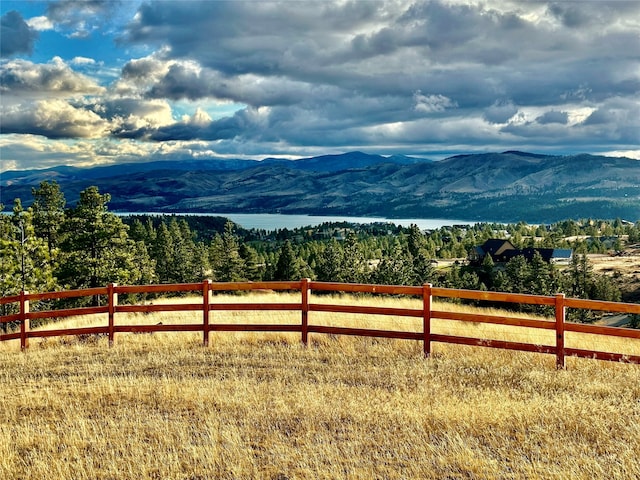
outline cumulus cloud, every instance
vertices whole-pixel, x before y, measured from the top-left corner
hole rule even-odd
[[[39,17],[34,17],[27,20],[26,23],[33,29],[39,32],[42,31],[52,30],[54,27],[53,23],[45,16],[37,16]]]
[[[496,124],[501,124],[505,123],[515,115],[518,113],[518,108],[510,101],[497,101],[484,110],[483,117],[489,122]]]
[[[49,2],[47,10],[47,18],[53,23],[66,30],[71,31],[70,36],[78,38],[86,38],[94,31],[109,22],[115,9],[117,8],[120,2],[116,0],[62,0],[54,2]]]
[[[543,3],[447,0],[393,0],[374,2],[315,1],[307,2],[215,2],[204,0],[144,3],[63,0],[49,4],[45,16],[22,21],[32,34],[30,42],[22,40],[21,54],[31,51],[37,30],[56,29],[46,35],[84,36],[114,38],[119,62],[105,66],[99,51],[83,50],[39,64],[17,59],[0,63],[3,118],[6,110],[13,130],[52,136],[78,134],[83,140],[93,131],[107,156],[118,142],[156,153],[165,147],[182,154],[205,155],[211,151],[287,154],[374,148],[392,153],[426,152],[432,144],[471,148],[551,148],[566,142],[564,149],[580,150],[599,141],[602,150],[621,151],[638,141],[640,74],[636,61],[640,56],[640,2]],[[58,119],[45,115],[51,107],[43,101],[65,100]],[[82,51],[91,51],[90,56],[76,56]]]
[[[536,121],[540,124],[550,124],[554,123],[561,124],[567,124],[569,120],[569,116],[567,112],[561,111],[557,111],[553,110],[544,113],[544,114],[536,118]]]
[[[429,113],[442,112],[446,109],[456,107],[457,103],[445,96],[441,95],[423,95],[421,91],[417,91],[414,95],[415,104],[414,109],[419,112]]]
[[[73,71],[61,58],[55,57],[52,61],[46,64],[35,64],[29,61],[17,59],[9,61],[0,65],[0,88],[4,95],[23,95],[48,96],[52,95],[65,96],[81,94],[86,95],[94,95],[104,93],[106,89],[97,84],[95,80]]]
[[[31,104],[24,104],[14,107],[6,108],[3,114],[3,119],[0,129],[0,133],[18,133],[40,135],[55,139],[62,138],[92,138],[104,136],[108,131],[108,123],[98,115],[91,111],[73,106],[63,100],[56,99],[52,100],[41,100]]]
[[[0,56],[6,57],[21,53],[31,54],[34,44],[38,37],[38,32],[30,27],[25,21],[20,13],[16,11],[9,11],[0,18]]]

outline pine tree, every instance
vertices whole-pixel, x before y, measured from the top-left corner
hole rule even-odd
[[[195,272],[197,269],[194,264],[195,254],[194,255],[195,245],[193,239],[193,235],[186,221],[182,220],[178,221],[175,217],[171,217],[168,228],[172,244],[172,254],[169,260],[170,270],[170,275],[175,283],[189,283],[195,280],[196,276]]]
[[[383,256],[373,274],[373,281],[378,284],[401,285],[412,285],[414,281],[413,261],[410,255],[404,250],[397,240],[392,249],[388,250]]]
[[[519,255],[508,261],[505,267],[505,275],[507,280],[506,291],[513,293],[527,293],[527,288],[528,280],[530,277],[530,268],[525,256]]]
[[[216,260],[212,263],[214,267],[214,275],[216,280],[230,282],[240,281],[245,279],[245,274],[244,270],[245,264],[243,259],[240,255],[239,248],[239,243],[233,231],[234,225],[232,222],[226,222],[223,235],[217,235],[212,245],[211,251]]]
[[[33,221],[34,233],[39,237],[45,239],[49,252],[49,256],[53,259],[55,254],[55,250],[59,242],[59,230],[64,220],[64,211],[66,203],[64,195],[61,191],[57,182],[50,182],[44,181],[40,183],[38,188],[32,188],[32,193],[34,200],[31,208],[33,215]]]
[[[368,268],[366,260],[359,243],[356,235],[352,233],[347,236],[344,244],[342,260],[338,274],[337,281],[348,283],[361,283],[368,280]]]
[[[21,290],[36,292],[50,291],[57,287],[53,272],[53,264],[46,241],[36,235],[33,220],[33,214],[31,210],[23,210],[20,199],[15,199],[12,220],[12,233],[8,237],[13,247],[15,258],[18,264],[19,280],[18,284]]]
[[[244,277],[250,281],[258,281],[263,279],[263,268],[257,253],[255,249],[245,243],[241,243],[239,247],[239,254],[243,261],[244,265]]]
[[[299,280],[302,276],[302,270],[298,259],[289,240],[287,239],[280,250],[274,273],[274,280]]]
[[[333,282],[341,281],[342,275],[342,269],[344,262],[344,252],[337,240],[332,239],[325,247],[321,254],[319,256],[315,271],[317,276],[318,280],[322,281]]]
[[[152,245],[151,256],[154,260],[156,264],[156,271],[158,278],[161,283],[173,283],[178,281],[173,278],[172,268],[173,248],[173,241],[166,223],[161,222],[157,228],[155,241]]]
[[[135,283],[140,275],[134,260],[135,246],[133,241],[128,238],[127,228],[117,216],[108,212],[107,204],[110,200],[110,194],[100,194],[96,186],[88,188],[80,193],[80,199],[76,207],[67,211],[62,229],[64,236],[60,245],[65,257],[60,263],[59,272],[59,279],[72,289],[104,286],[112,281],[122,284]]]

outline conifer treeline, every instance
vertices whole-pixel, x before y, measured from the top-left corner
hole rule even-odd
[[[608,276],[596,276],[584,253],[622,249],[621,242],[640,243],[640,222],[633,224],[621,221],[565,221],[549,226],[478,224],[471,226],[446,227],[423,233],[416,225],[406,228],[390,224],[357,225],[345,223],[276,231],[244,230],[223,219],[188,217],[135,216],[124,219],[108,211],[109,194],[101,194],[96,186],[82,191],[77,205],[67,209],[64,196],[56,182],[44,182],[32,189],[33,205],[24,210],[19,199],[15,201],[12,214],[0,216],[0,293],[4,296],[18,293],[22,289],[32,292],[95,287],[114,282],[120,284],[185,283],[210,279],[216,281],[267,280],[295,280],[305,277],[321,280],[341,282],[420,285],[428,282],[438,286],[550,295],[560,291],[574,297],[620,300],[620,292]],[[464,260],[473,248],[488,239],[506,236],[518,247],[574,248],[576,254],[568,267],[561,269],[537,257],[529,262],[517,256],[505,265],[495,266],[489,256],[481,266],[470,266]],[[437,259],[462,259],[447,269],[438,268]]]

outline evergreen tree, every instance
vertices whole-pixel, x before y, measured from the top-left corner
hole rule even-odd
[[[401,246],[397,241],[393,248],[385,253],[373,274],[374,283],[380,284],[399,285],[412,285],[414,280],[413,262],[411,256]]]
[[[319,281],[336,282],[342,278],[342,267],[344,263],[344,253],[342,247],[336,239],[332,239],[326,246],[320,255],[319,255],[315,271],[317,277]]]
[[[287,239],[280,250],[274,273],[274,280],[298,280],[302,278],[304,273],[308,273],[303,269],[300,261],[296,255],[290,241]]]
[[[513,293],[527,293],[528,281],[530,277],[530,268],[525,256],[519,255],[508,261],[505,267],[505,274],[507,282],[505,291]]]
[[[201,281],[211,277],[211,268],[209,260],[209,250],[207,246],[204,242],[197,242],[194,251],[196,259],[195,266],[196,264],[196,272],[197,276],[194,280]]]
[[[543,295],[547,296],[555,294],[558,288],[557,279],[554,265],[545,261],[539,253],[536,251],[530,263],[528,283],[527,288],[527,293],[538,295]]]
[[[23,210],[20,199],[15,199],[13,214],[11,218],[11,226],[8,237],[9,257],[8,264],[12,257],[17,264],[18,273],[15,284],[22,290],[33,292],[40,292],[53,290],[57,286],[53,271],[53,264],[46,241],[36,235],[33,219],[33,214],[31,210]],[[15,282],[8,280],[10,284]]]
[[[64,195],[61,191],[57,182],[50,182],[44,181],[40,183],[38,188],[32,188],[32,193],[34,200],[31,208],[33,215],[33,225],[35,235],[45,240],[47,244],[49,252],[49,256],[53,259],[55,254],[55,250],[59,242],[59,230],[64,220],[64,211],[66,203]]]
[[[195,245],[192,232],[185,220],[178,221],[175,217],[171,217],[168,228],[172,244],[172,255],[170,259],[170,274],[175,283],[189,283],[196,280],[196,273],[197,269],[195,265]]]
[[[239,247],[239,254],[244,264],[244,277],[250,281],[258,281],[263,279],[263,269],[257,253],[255,249],[245,243],[241,243]]]
[[[347,236],[344,244],[343,253],[340,265],[340,272],[338,272],[338,281],[346,283],[361,283],[368,280],[368,268],[366,260],[359,243],[356,235],[352,233]]]
[[[415,223],[410,225],[407,240],[407,248],[412,257],[416,257],[419,253],[425,249],[426,245],[426,241],[425,237]]]
[[[173,278],[172,266],[173,250],[173,241],[167,225],[163,222],[161,222],[158,227],[156,233],[156,237],[151,250],[151,255],[156,264],[156,271],[158,278],[161,283],[173,283],[177,281],[177,279]]]
[[[61,244],[64,256],[59,268],[59,279],[72,289],[104,286],[112,281],[123,284],[136,282],[140,275],[134,260],[135,245],[128,237],[127,228],[117,216],[108,212],[107,204],[110,200],[110,194],[100,194],[97,187],[90,187],[80,193],[80,199],[76,207],[67,211],[62,230],[64,235]]]
[[[421,250],[413,259],[413,277],[412,284],[417,285],[423,285],[427,283],[434,283],[436,278],[436,269],[425,250]]]
[[[574,255],[568,269],[564,273],[564,290],[568,297],[603,300],[606,301],[619,301],[620,297],[620,291],[607,276],[602,275],[596,276],[593,271],[593,267],[585,254],[580,255]],[[591,322],[597,319],[599,315],[595,311],[579,309],[575,311],[570,310],[568,316],[572,321]]]
[[[216,259],[213,263],[214,269],[214,275],[216,280],[230,282],[240,281],[245,279],[245,274],[244,270],[245,264],[243,259],[240,255],[238,239],[233,232],[234,224],[231,222],[226,222],[222,236],[217,234],[212,245],[212,253]]]

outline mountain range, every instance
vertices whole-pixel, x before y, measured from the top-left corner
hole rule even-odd
[[[110,210],[115,211],[140,212],[223,212],[374,216],[393,218],[448,218],[472,221],[527,222],[552,222],[570,218],[621,218],[633,221],[640,220],[640,160],[580,154],[564,156],[542,155],[516,151],[498,153],[459,155],[437,161],[407,156],[382,156],[356,152],[291,160],[269,158],[260,161],[239,159],[186,160],[114,165],[89,168],[59,167],[41,170],[3,172],[0,176],[0,201],[9,207],[17,196],[27,206],[31,201],[31,188],[46,180],[57,180],[70,205],[76,201],[80,191],[92,185],[111,195]]]

